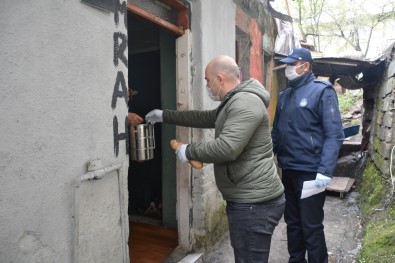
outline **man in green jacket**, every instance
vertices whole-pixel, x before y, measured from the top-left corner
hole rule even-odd
[[[272,145],[267,108],[269,104],[270,95],[256,79],[251,79],[240,83],[238,66],[232,58],[224,55],[215,58],[208,64],[205,71],[206,87],[208,95],[211,99],[222,102],[216,109],[203,111],[190,111],[154,110],[148,113],[145,118],[149,123],[162,122],[183,126],[198,128],[215,128],[215,140],[184,144],[175,151],[181,161],[195,160],[205,163],[214,163],[214,172],[217,186],[227,204],[227,212],[231,242],[234,252],[236,263],[268,262],[271,239],[273,231],[282,216],[285,206],[284,189],[277,172],[273,158]]]

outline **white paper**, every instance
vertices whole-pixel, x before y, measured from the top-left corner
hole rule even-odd
[[[301,199],[303,199],[311,196],[322,192],[325,191],[326,187],[316,187],[315,182],[315,180],[311,180],[309,181],[305,181],[303,184],[302,192],[301,195]]]

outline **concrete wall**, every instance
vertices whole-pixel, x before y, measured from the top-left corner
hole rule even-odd
[[[262,47],[262,37],[264,33],[269,40],[268,45],[274,46],[274,36],[276,32],[275,24],[267,10],[267,6],[259,1],[252,3],[245,1],[221,0],[216,1],[206,0],[190,1],[191,5],[192,21],[191,27],[192,37],[192,84],[191,93],[193,109],[200,110],[217,108],[218,103],[210,100],[205,91],[204,69],[208,62],[215,57],[222,54],[228,55],[236,59],[236,25],[251,37],[251,47],[245,51],[251,59],[249,61],[249,69],[250,75],[245,78],[253,77],[267,85],[269,92],[274,93],[278,92],[276,86],[272,84],[272,71],[273,65],[272,61],[266,61],[267,76],[264,75],[264,53]],[[205,247],[209,249],[210,245],[219,239],[227,228],[227,221],[225,211],[225,204],[215,184],[212,165],[205,165],[204,170],[193,170],[193,231],[195,239],[195,247]],[[213,130],[192,129],[192,141],[212,140],[214,136]],[[248,14],[245,10],[255,5],[260,7],[259,11],[252,8],[252,14]],[[257,16],[263,21],[257,21]]]
[[[243,79],[255,78],[262,83],[270,94],[271,100],[268,110],[271,122],[273,121],[275,110],[275,106],[277,103],[277,97],[279,93],[277,78],[273,72],[274,62],[273,58],[275,41],[277,34],[277,27],[271,13],[270,13],[267,2],[239,0],[233,0],[237,3],[236,14],[236,24],[240,31],[242,31],[245,39],[237,39],[239,42],[238,55],[238,63],[242,71]],[[243,69],[248,66],[248,70]]]
[[[376,88],[375,100],[375,104],[373,112],[373,116],[370,133],[370,143],[369,152],[376,166],[385,177],[390,178],[391,152],[395,144],[395,120],[394,116],[395,104],[395,62],[394,58],[395,52],[395,44],[387,50],[385,55],[386,61],[386,69],[380,86]]]
[[[127,79],[127,68],[121,60],[114,61],[114,32],[126,33],[122,14],[117,27],[112,13],[102,11],[77,1],[52,0],[20,1],[5,0],[0,3],[1,52],[0,75],[1,90],[0,103],[0,135],[0,241],[0,262],[73,262],[76,178],[87,172],[87,161],[99,158],[105,167],[120,162],[122,169],[120,173],[121,195],[125,195],[128,158],[126,154],[125,141],[121,134],[125,132],[125,119],[127,115],[127,106],[122,94],[114,96],[114,88],[122,90],[121,85],[115,85],[117,77]],[[103,232],[96,232],[96,238],[105,239],[106,231],[119,231],[119,226],[103,224]],[[93,209],[102,209],[101,218],[95,219],[112,222],[115,215],[119,219],[120,215],[106,214],[106,207],[98,206]],[[102,196],[112,198],[119,187],[100,192]],[[118,136],[114,136],[114,116],[118,119]],[[84,213],[89,213],[92,207],[86,199]],[[123,212],[127,207],[127,197],[120,207]],[[92,217],[87,223],[94,227],[95,223]],[[119,151],[116,155],[116,141],[119,141]],[[104,258],[104,262],[115,262]],[[94,254],[98,251],[84,251]],[[116,104],[112,106],[113,96]],[[85,198],[82,191],[80,197]],[[108,242],[102,242],[105,247]]]
[[[191,10],[192,16],[191,20],[192,44],[192,100],[193,108],[199,110],[208,109],[212,109],[218,106],[219,102],[214,102],[206,95],[204,73],[207,63],[216,56],[224,54],[235,58],[235,22],[236,6],[232,0],[201,0],[199,1],[191,1]],[[193,170],[193,221],[194,235],[196,239],[196,246],[207,246],[219,239],[227,227],[226,218],[224,212],[224,203],[215,183],[213,171],[213,165],[206,165],[202,170]],[[214,136],[214,130],[210,130],[192,129],[192,141],[212,140]]]

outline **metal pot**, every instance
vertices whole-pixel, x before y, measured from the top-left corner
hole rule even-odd
[[[130,126],[130,149],[131,159],[137,161],[142,161],[149,160],[154,158],[155,141],[154,130],[154,124],[138,124]]]

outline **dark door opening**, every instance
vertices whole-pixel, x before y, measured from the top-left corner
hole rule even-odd
[[[174,151],[170,148],[169,141],[175,137],[175,126],[163,124],[154,125],[155,137],[154,159],[140,162],[130,160],[128,176],[130,234],[129,241],[131,262],[138,262],[147,259],[147,251],[158,253],[156,262],[161,262],[177,245],[176,196],[176,163]],[[175,109],[176,95],[175,36],[150,22],[128,13],[128,67],[129,71],[128,78],[129,88],[137,92],[132,98],[129,105],[130,111],[144,117],[150,111],[154,109]],[[157,244],[161,244],[159,250]]]
[[[151,223],[161,224],[162,212],[162,181],[161,138],[161,132],[160,125],[154,125],[155,137],[155,143],[154,158],[146,161],[131,161],[129,167],[129,178],[128,182],[129,192],[129,215],[135,218],[145,217],[144,221],[150,220]],[[159,51],[155,51],[133,54],[129,54],[129,88],[138,93],[133,97],[129,107],[131,111],[143,117],[151,110],[161,108],[160,95],[160,55]]]

